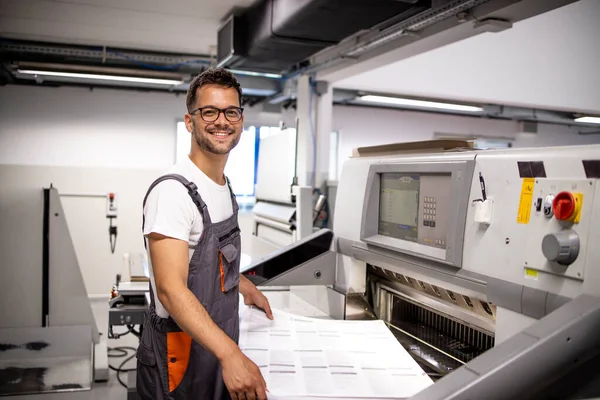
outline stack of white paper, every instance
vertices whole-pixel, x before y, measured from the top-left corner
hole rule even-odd
[[[262,311],[248,307],[241,316],[239,345],[243,352],[258,365],[267,383],[270,398],[297,398],[308,397],[337,398],[401,399],[410,397],[434,383],[400,344],[382,321],[352,321],[324,320],[297,316],[273,309],[274,321],[269,320]]]

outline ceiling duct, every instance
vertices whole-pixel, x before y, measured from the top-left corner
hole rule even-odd
[[[219,66],[269,72],[279,72],[284,71],[306,60],[312,55],[328,47],[338,44],[344,39],[358,32],[388,21],[395,23],[405,20],[431,8],[431,0],[261,0],[252,7],[245,10],[240,14],[230,17],[219,30],[218,35],[217,53]]]

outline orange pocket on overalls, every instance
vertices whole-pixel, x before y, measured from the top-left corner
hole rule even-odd
[[[168,369],[169,391],[172,392],[177,388],[182,381],[188,366],[191,351],[192,339],[186,332],[167,332],[167,363]]]

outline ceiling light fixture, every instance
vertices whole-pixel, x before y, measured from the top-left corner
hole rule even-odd
[[[104,80],[125,82],[170,85],[179,85],[184,82],[181,80],[150,78],[136,77],[126,76],[106,75],[82,73],[51,71],[20,69],[19,69],[16,72],[23,74],[39,76],[77,78],[83,79]]]
[[[435,102],[419,100],[407,99],[392,97],[369,95],[359,97],[359,100],[369,102],[387,104],[406,106],[412,107],[429,108],[469,112],[482,112],[483,108],[479,107],[455,104]]]
[[[596,124],[600,124],[600,117],[596,117],[584,116],[586,117],[582,117],[574,119],[575,122],[585,123]]]
[[[240,75],[252,76],[263,77],[268,78],[279,79],[283,76],[280,74],[262,72],[250,71],[242,70],[230,69],[229,71],[233,73],[233,74]]]

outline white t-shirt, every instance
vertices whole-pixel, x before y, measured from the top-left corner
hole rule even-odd
[[[190,260],[201,236],[203,228],[203,219],[198,209],[192,200],[185,186],[173,179],[168,179],[155,186],[148,196],[144,209],[145,222],[143,234],[147,235],[153,232],[188,242]],[[213,224],[222,221],[233,215],[233,210],[230,192],[227,184],[221,186],[213,181],[200,170],[189,158],[185,157],[167,172],[181,175],[191,182],[196,184],[199,193],[206,205]],[[156,289],[150,254],[148,249],[148,264],[151,284],[153,289],[157,315],[163,318],[168,318],[168,313],[160,302],[156,293]]]

